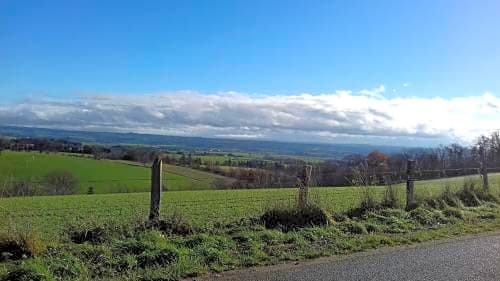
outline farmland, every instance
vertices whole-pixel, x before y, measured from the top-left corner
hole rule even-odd
[[[55,235],[69,222],[76,221],[80,222],[101,220],[133,221],[137,219],[145,219],[149,210],[149,193],[131,193],[123,194],[50,196],[23,198],[10,198],[0,199],[0,225],[7,226],[10,221],[22,222],[32,226],[48,236]],[[280,204],[295,204],[297,189],[256,189],[252,190],[233,190],[173,191],[163,193],[162,206],[162,214],[169,214],[179,212],[197,226],[211,226],[217,223],[227,223],[236,221],[241,218],[258,215],[265,209]],[[321,205],[326,209],[337,212],[344,212],[355,206],[359,201],[361,190],[355,187],[337,187],[333,188],[324,187],[320,188],[311,188],[310,199]],[[433,180],[416,182],[416,194],[420,196],[434,196],[439,194],[445,185],[455,189],[462,185],[465,179],[460,177],[441,180]],[[500,189],[500,174],[491,174],[490,179],[493,193],[499,194]],[[384,192],[384,187],[373,187],[374,192],[379,199]],[[397,186],[401,203],[404,198],[404,185]],[[480,178],[477,176],[467,178],[480,184]]]
[[[358,207],[366,189],[355,187],[311,187],[309,199],[313,204],[296,213],[297,188],[278,189],[210,190],[170,191],[162,193],[161,215],[163,220],[152,226],[144,223],[148,217],[150,194],[146,192],[139,193],[87,194],[60,196],[16,197],[0,199],[0,238],[4,237],[4,245],[10,245],[11,241],[21,241],[19,245],[40,245],[29,249],[26,256],[15,256],[15,252],[7,248],[7,262],[0,262],[0,280],[33,280],[32,276],[44,281],[61,280],[175,280],[244,267],[272,264],[354,252],[392,245],[402,245],[472,233],[477,233],[500,229],[500,215],[497,196],[490,197],[476,204],[465,205],[465,201],[477,195],[459,199],[465,182],[474,182],[480,191],[480,176],[470,176],[416,182],[416,196],[422,198],[438,197],[462,200],[452,206],[432,207],[420,201],[420,206],[412,210],[404,210],[405,189],[404,184],[396,184],[397,198],[392,208],[372,209],[360,214],[348,211]],[[281,217],[268,214],[280,214],[285,211],[284,217],[292,226],[295,217],[309,219],[306,225],[283,229],[280,224],[273,226],[267,224]],[[490,174],[491,192],[496,195],[500,194],[500,174]],[[381,201],[386,188],[381,186],[368,187],[376,201]],[[131,163],[113,163],[143,169]],[[442,193],[444,187],[449,187],[449,192]]]
[[[19,152],[5,151],[0,154],[0,185],[7,182],[24,180],[34,182],[41,182],[45,175],[52,171],[62,170],[71,172],[80,182],[78,193],[84,194],[91,186],[95,193],[143,192],[149,190],[149,183],[150,172],[149,168],[134,164],[107,160],[96,160],[87,157],[76,155],[51,154],[34,152]],[[184,167],[165,165],[164,185],[170,190],[209,189],[216,179],[228,179],[220,176]]]

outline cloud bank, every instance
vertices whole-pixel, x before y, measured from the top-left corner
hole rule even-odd
[[[292,141],[325,142],[338,141],[342,142],[375,143],[406,145],[434,144],[453,141],[468,142],[480,135],[499,128],[500,114],[500,98],[490,93],[475,96],[448,98],[423,98],[415,97],[387,98],[383,96],[386,87],[382,86],[375,89],[356,92],[341,90],[330,94],[266,95],[251,95],[232,92],[205,94],[197,92],[178,92],[137,95],[104,94],[82,97],[74,100],[32,99],[9,105],[0,105],[0,125],[33,126],[68,129],[151,133],[192,136],[262,139]]]

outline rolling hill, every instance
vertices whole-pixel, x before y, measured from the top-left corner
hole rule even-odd
[[[68,155],[57,153],[19,152],[4,151],[0,155],[0,186],[12,181],[29,181],[37,183],[42,182],[46,174],[52,171],[68,171],[74,174],[79,181],[79,193],[86,193],[91,186],[96,193],[142,192],[150,189],[150,169],[141,165],[108,160],[99,160],[79,155]],[[189,190],[210,189],[215,180],[230,180],[221,176],[184,167],[164,165],[164,184],[168,190]]]

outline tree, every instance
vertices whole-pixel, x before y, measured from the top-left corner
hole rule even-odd
[[[489,157],[491,151],[491,147],[490,145],[491,141],[488,137],[482,136],[477,140],[477,141],[475,145],[475,149],[477,152],[477,156],[478,156],[481,167],[481,173],[483,180],[483,189],[487,190],[489,189],[488,174],[487,175],[488,155]]]
[[[45,177],[44,181],[44,185],[46,189],[49,194],[56,194],[61,195],[72,194],[76,193],[79,184],[78,180],[71,172],[67,171],[55,171],[48,173]]]
[[[371,181],[372,184],[377,183],[379,183],[383,178],[384,174],[388,169],[389,156],[377,150],[376,150],[372,152],[367,156],[367,161],[369,173],[373,176],[374,176]]]
[[[5,138],[0,138],[0,155],[4,149],[8,147],[8,140],[4,139]]]

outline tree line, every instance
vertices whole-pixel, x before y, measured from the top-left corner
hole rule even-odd
[[[246,159],[239,159],[228,154],[224,160],[203,160],[199,154],[187,152],[167,153],[156,148],[145,146],[107,146],[83,144],[61,140],[39,139],[10,139],[0,138],[0,149],[25,150],[37,150],[41,152],[62,152],[75,153],[98,159],[107,159],[131,161],[138,162],[147,165],[160,155],[165,163],[188,167],[236,179],[229,185],[222,183],[215,184],[217,188],[252,188],[275,187],[294,187],[297,183],[297,175],[303,166],[309,164],[313,166],[312,184],[320,186],[341,186],[351,184],[353,169],[362,165],[366,166],[371,184],[384,184],[397,182],[405,180],[406,162],[409,158],[417,161],[417,176],[421,179],[427,179],[474,174],[483,165],[493,172],[500,164],[500,132],[495,132],[487,136],[482,136],[471,145],[466,146],[458,144],[444,145],[432,148],[409,149],[403,153],[387,155],[379,151],[374,151],[367,155],[350,155],[337,159],[333,159],[315,163],[292,157],[283,157],[266,159],[257,157]]]

